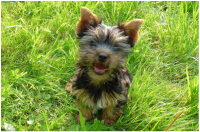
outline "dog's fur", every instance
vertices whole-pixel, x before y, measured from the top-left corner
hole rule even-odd
[[[126,102],[127,98],[127,91],[130,86],[132,79],[130,75],[128,70],[125,65],[128,54],[132,51],[131,49],[136,43],[138,39],[139,35],[139,30],[144,20],[142,19],[135,19],[131,21],[123,23],[119,23],[118,26],[114,26],[112,27],[102,24],[102,20],[96,15],[91,12],[88,8],[81,7],[81,15],[80,19],[77,23],[76,29],[76,33],[79,38],[79,59],[77,63],[78,68],[70,82],[66,86],[67,91],[76,99],[75,103],[85,119],[88,120],[93,117],[93,115],[97,110],[102,109],[102,113],[101,118],[105,123],[107,125],[111,125],[117,122],[118,118],[123,114],[123,108]],[[79,117],[77,114],[77,123],[81,123]]]

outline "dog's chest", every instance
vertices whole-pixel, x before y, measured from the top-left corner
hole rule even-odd
[[[77,89],[72,91],[72,95],[75,96],[79,104],[80,103],[82,105],[91,109],[93,109],[94,114],[98,109],[104,109],[110,107],[115,106],[119,103],[117,102],[120,101],[126,100],[125,96],[122,94],[120,94],[114,93],[114,97],[113,95],[106,92],[107,91],[102,91],[101,96],[97,101],[94,101],[94,96],[92,97],[89,95],[87,89],[85,92],[85,89]]]

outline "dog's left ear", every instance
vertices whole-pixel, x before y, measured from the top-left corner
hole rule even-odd
[[[129,42],[132,48],[135,44],[136,46],[137,41],[139,37],[139,30],[141,26],[144,21],[143,19],[135,19],[128,22],[120,23],[119,22],[118,28],[124,31],[127,36],[129,36]]]
[[[90,26],[95,27],[102,22],[100,18],[95,14],[91,12],[88,8],[84,7],[81,7],[81,15],[80,19],[77,23],[76,28],[76,34],[80,36],[81,36],[82,33],[87,30]]]

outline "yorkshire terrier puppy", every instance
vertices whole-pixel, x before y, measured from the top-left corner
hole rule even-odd
[[[82,114],[86,121],[92,118],[94,113],[98,110],[102,109],[101,120],[104,120],[105,124],[109,126],[117,122],[119,118],[123,113],[123,108],[126,102],[127,98],[127,90],[129,89],[132,79],[128,70],[125,66],[128,54],[132,51],[131,49],[136,43],[138,39],[139,35],[139,30],[144,20],[142,19],[135,19],[128,22],[120,23],[116,26],[112,26],[114,27],[104,25],[99,17],[91,12],[88,8],[81,7],[81,14],[80,19],[77,23],[76,29],[76,33],[79,38],[79,49],[78,51],[79,59],[77,63],[77,70],[74,75],[70,82],[66,86],[67,91],[76,99],[75,104]],[[79,117],[77,114],[77,123],[81,123]]]

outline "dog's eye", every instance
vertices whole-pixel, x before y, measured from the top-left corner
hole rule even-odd
[[[95,46],[96,48],[96,44],[94,42],[90,42],[90,46]]]
[[[121,49],[118,47],[113,47],[113,49],[112,47],[113,51],[119,51]]]
[[[97,46],[95,44],[91,43],[90,46]]]

